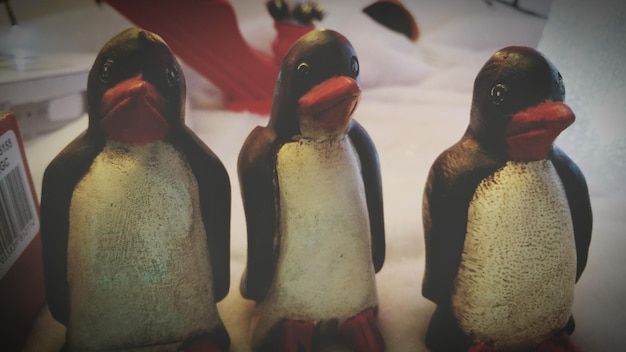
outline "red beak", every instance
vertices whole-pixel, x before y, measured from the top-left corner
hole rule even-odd
[[[569,106],[561,102],[553,102],[547,101],[517,113],[512,118],[507,126],[505,131],[508,148],[508,155],[511,161],[529,161],[540,160],[545,158],[557,136],[565,129],[575,121],[575,115]]]
[[[299,100],[300,111],[303,115],[312,117],[312,122],[318,129],[330,132],[347,126],[360,98],[361,91],[356,80],[345,76],[339,76],[327,80],[315,86]]]
[[[169,131],[169,127],[164,115],[166,104],[165,100],[153,85],[139,77],[135,77],[120,83],[106,91],[102,99],[101,113],[102,117],[101,124],[107,138],[113,140],[132,145],[141,145],[159,140],[163,140]]]

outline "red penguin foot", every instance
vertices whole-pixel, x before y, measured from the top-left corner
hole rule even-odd
[[[221,348],[217,341],[209,337],[203,337],[191,340],[184,343],[179,350],[181,352],[225,352],[225,350]]]
[[[315,328],[315,324],[311,322],[285,319],[281,322],[278,335],[278,346],[277,351],[286,352],[311,352],[313,344],[313,333]]]
[[[579,352],[579,349],[571,343],[568,336],[564,331],[543,342],[536,348],[535,352]]]
[[[379,329],[377,320],[375,314],[374,308],[369,308],[364,311],[342,323],[340,330],[341,335],[344,337],[354,352],[381,352],[385,351],[385,342]]]

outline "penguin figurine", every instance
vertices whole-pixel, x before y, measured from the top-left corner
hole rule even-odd
[[[47,298],[52,316],[67,327],[65,349],[85,351],[104,350],[164,351],[184,350],[227,351],[230,341],[215,304],[226,296],[229,288],[230,182],[222,162],[184,124],[185,81],[178,63],[165,42],[157,35],[139,28],[131,28],[120,33],[103,46],[89,74],[87,88],[89,123],[87,130],[70,143],[49,165],[44,174],[41,205],[41,230]]]
[[[575,329],[571,313],[575,285],[586,265],[592,229],[592,213],[585,178],[575,163],[553,143],[559,133],[574,122],[574,113],[564,102],[565,90],[561,75],[545,57],[532,48],[513,46],[497,51],[485,64],[475,79],[469,126],[460,141],[443,152],[432,165],[424,191],[423,214],[426,248],[426,266],[422,294],[437,305],[427,330],[426,344],[433,351],[575,351],[567,336]]]
[[[384,342],[377,323],[377,296],[375,275],[384,265],[385,245],[381,181],[378,157],[374,144],[362,126],[351,118],[360,98],[358,58],[347,38],[334,31],[319,29],[306,34],[295,43],[285,56],[278,76],[270,119],[266,127],[257,126],[245,141],[239,156],[238,169],[247,224],[248,242],[247,268],[243,275],[240,289],[243,297],[257,301],[251,324],[251,343],[255,351],[311,351],[330,341],[354,351],[384,351]]]

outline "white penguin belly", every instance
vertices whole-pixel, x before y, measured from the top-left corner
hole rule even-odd
[[[496,348],[513,349],[538,343],[565,326],[570,316],[573,302],[576,268],[576,256],[572,222],[566,195],[559,177],[550,161],[544,160],[530,163],[519,163],[509,162],[491,177],[484,180],[479,185],[469,206],[467,230],[461,262],[456,281],[456,290],[452,298],[453,310],[463,331],[473,336],[480,342],[493,342]]]
[[[278,188],[280,193],[279,248],[279,257],[273,285],[262,308],[264,317],[270,325],[278,319],[284,318],[320,322],[334,318],[341,322],[367,308],[377,306],[377,298],[373,265],[371,261],[371,238],[368,212],[358,156],[349,139],[344,138],[340,140],[317,142],[302,139],[297,142],[285,144],[278,153],[277,162]]]
[[[68,252],[68,277],[71,309],[68,327],[68,338],[70,346],[81,350],[135,347],[179,342],[190,336],[207,331],[220,324],[213,296],[212,279],[205,231],[200,213],[197,182],[182,154],[166,143],[158,142],[138,147],[107,144],[104,149],[95,159],[90,169],[76,187],[71,201]]]

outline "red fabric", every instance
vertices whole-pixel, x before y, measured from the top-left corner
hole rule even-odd
[[[246,42],[239,29],[235,11],[227,0],[183,1],[165,0],[104,0],[136,25],[161,36],[179,58],[218,87],[222,93],[225,105],[232,110],[246,110],[266,114],[270,111],[275,83],[282,56],[299,37],[315,27],[313,26],[298,26],[276,25],[277,35],[273,49],[279,56],[274,57],[255,49]]]
[[[306,25],[302,25],[286,22],[275,22],[273,23],[277,33],[273,41],[271,46],[275,61],[278,66],[280,66],[283,58],[292,45],[301,37],[316,27],[312,24]]]
[[[385,342],[379,329],[377,320],[375,316],[373,308],[370,308],[347,320],[340,326],[340,332],[344,337],[354,352],[381,352],[385,351]]]
[[[253,103],[257,108],[269,111],[273,89],[278,69],[272,57],[254,49],[247,44],[241,34],[234,10],[227,0],[217,0],[201,1],[107,0],[105,1],[136,25],[157,34],[163,38],[179,58],[218,87],[221,91],[226,105],[237,101],[244,109],[247,101]],[[266,103],[259,106],[261,101]]]

